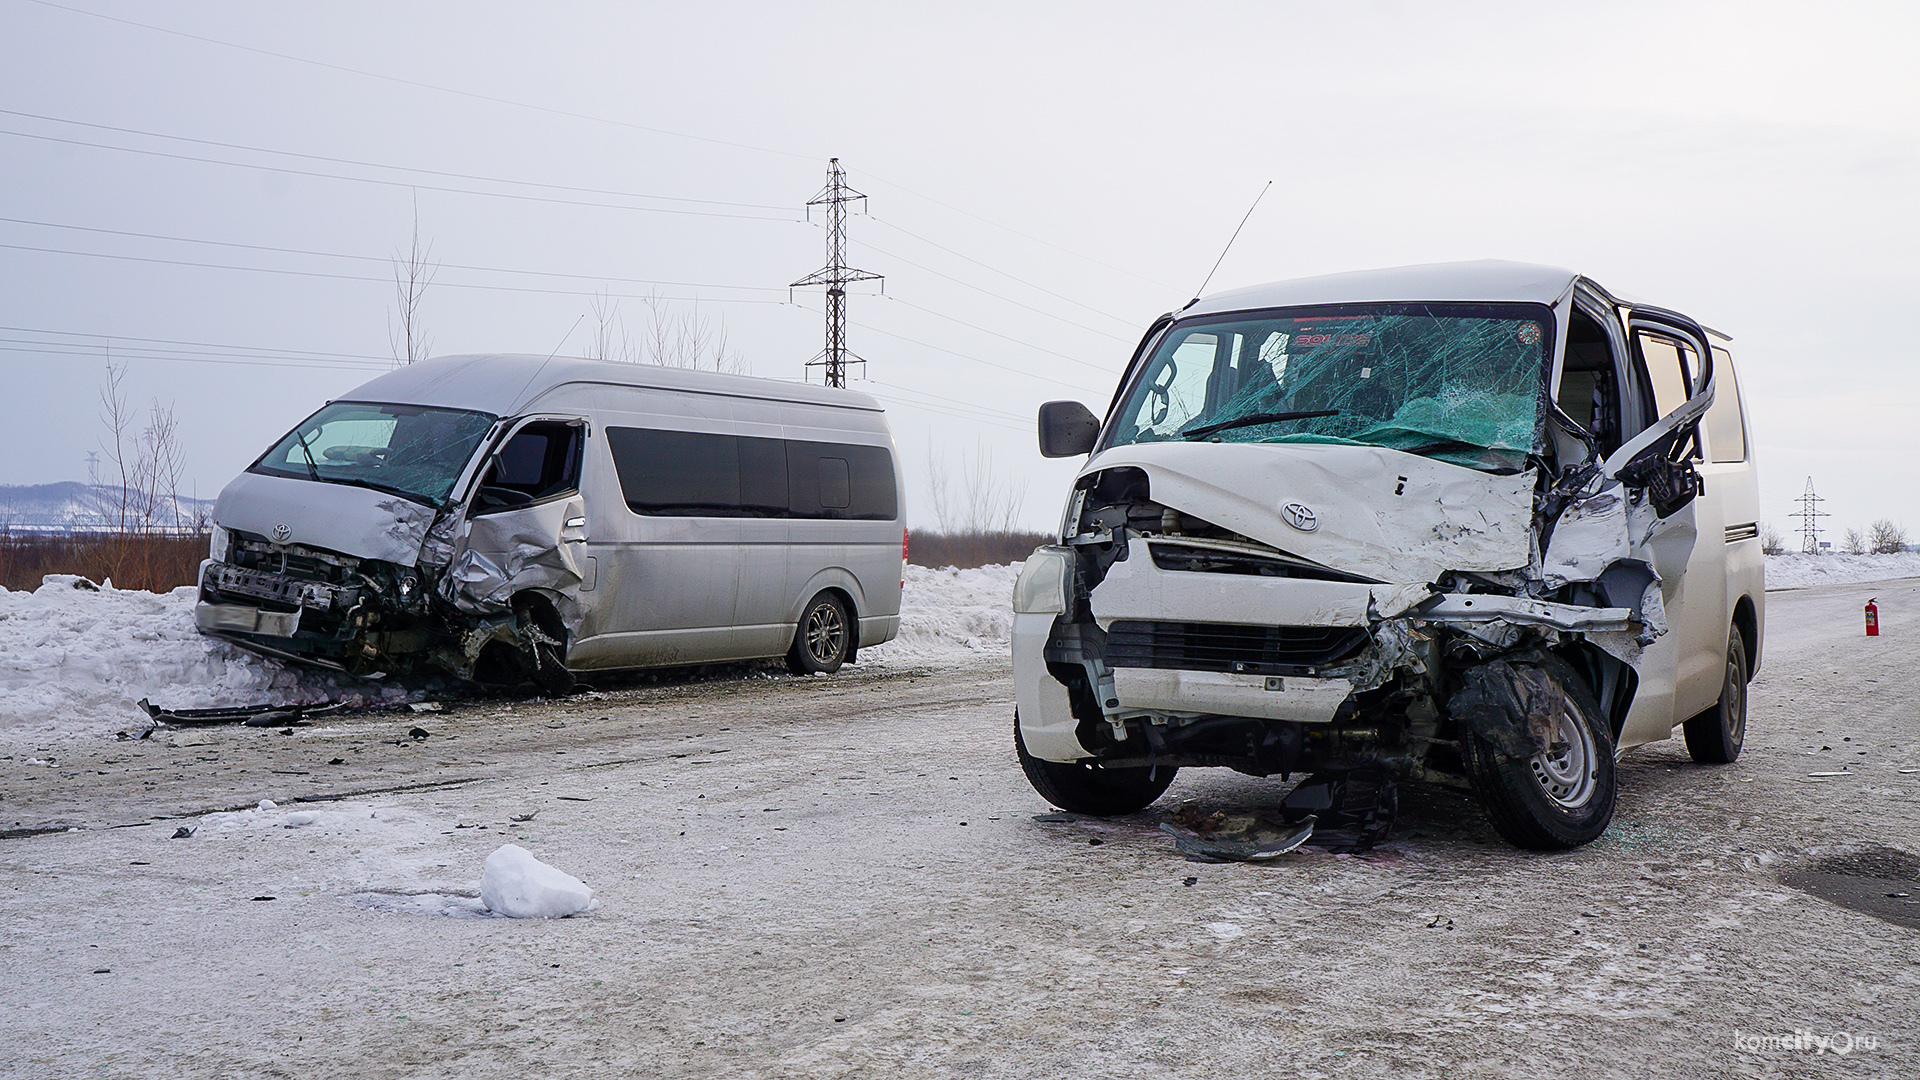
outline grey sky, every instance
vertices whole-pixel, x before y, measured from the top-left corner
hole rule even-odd
[[[1902,465],[1920,417],[1912,339],[1920,241],[1920,82],[1912,75],[1920,24],[1909,5],[1115,5],[261,4],[0,3],[0,311],[0,347],[0,484],[79,478],[101,432],[96,403],[105,343],[130,363],[134,396],[173,401],[187,439],[191,482],[208,497],[294,420],[384,368],[392,303],[388,257],[408,240],[414,204],[441,270],[423,311],[436,351],[581,351],[593,292],[695,298],[760,376],[796,377],[822,340],[818,295],[783,288],[823,262],[823,234],[799,213],[838,154],[872,211],[852,224],[855,264],[887,275],[886,296],[854,296],[851,338],[893,419],[922,527],[928,451],[950,462],[989,452],[1006,483],[1027,483],[1025,522],[1051,526],[1072,466],[1036,456],[1033,407],[1057,396],[1103,405],[1141,327],[1189,298],[1262,183],[1276,182],[1210,288],[1348,269],[1492,256],[1565,265],[1731,333],[1747,384],[1768,518],[1783,526],[1809,473],[1842,528],[1889,515],[1920,533],[1920,480]],[[212,343],[279,366],[160,360],[161,348],[206,360]],[[224,147],[58,123],[58,119],[221,143]]]

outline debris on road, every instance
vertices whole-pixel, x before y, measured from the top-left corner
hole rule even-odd
[[[163,709],[144,697],[138,704],[155,723],[170,726],[193,726],[235,724],[257,727],[293,726],[305,723],[308,717],[330,714],[346,708],[347,702],[335,702],[310,706],[263,703],[244,706],[196,709]]]
[[[1229,816],[1220,810],[1203,816],[1189,806],[1173,814],[1173,820],[1161,824],[1161,830],[1173,837],[1176,849],[1193,862],[1228,862],[1269,860],[1298,849],[1312,837],[1315,823],[1313,816],[1292,824],[1269,820],[1260,814]]]
[[[508,843],[495,851],[485,861],[480,893],[481,900],[491,912],[513,918],[561,918],[593,908],[592,890],[576,878],[540,861],[525,849]]]

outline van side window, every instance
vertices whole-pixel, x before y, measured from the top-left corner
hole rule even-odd
[[[647,429],[609,427],[606,433],[625,501],[634,513],[651,516],[742,516],[890,520],[897,516],[898,502],[891,451],[881,447]]]
[[[1746,434],[1741,410],[1737,377],[1730,354],[1724,349],[1714,348],[1715,398],[1705,414],[1703,426],[1707,439],[1707,449],[1713,462],[1743,462],[1747,460]]]
[[[540,421],[524,425],[501,449],[482,480],[483,501],[495,507],[526,504],[577,490],[581,456],[582,430],[579,424]],[[502,490],[516,494],[502,496]]]
[[[1654,419],[1665,416],[1682,406],[1691,394],[1693,371],[1697,369],[1697,360],[1690,346],[1674,339],[1644,331],[1636,331],[1633,336],[1635,350],[1639,354],[1652,387],[1654,404],[1657,415]],[[1701,456],[1697,438],[1692,453],[1697,459]]]

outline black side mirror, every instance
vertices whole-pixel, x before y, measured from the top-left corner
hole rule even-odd
[[[1041,404],[1038,415],[1038,434],[1040,451],[1044,457],[1055,458],[1079,456],[1091,452],[1097,440],[1101,422],[1084,405],[1076,401],[1054,401]]]

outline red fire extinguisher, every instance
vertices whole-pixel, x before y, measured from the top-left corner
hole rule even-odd
[[[1865,607],[1865,624],[1867,636],[1879,636],[1878,611],[1874,598],[1870,598]]]

